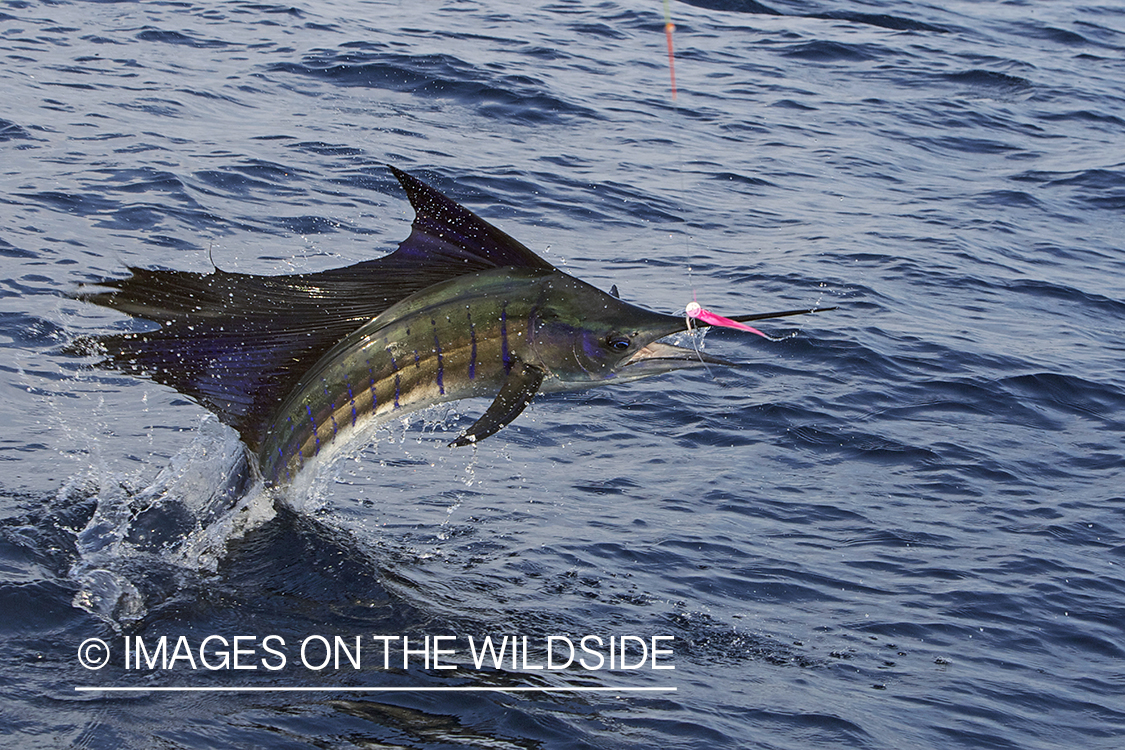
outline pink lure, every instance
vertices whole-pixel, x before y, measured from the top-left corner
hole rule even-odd
[[[711,325],[736,329],[753,333],[768,339],[767,335],[760,331],[743,323],[721,316],[701,307],[697,302],[693,301],[686,306],[685,313],[689,319],[695,319]]]

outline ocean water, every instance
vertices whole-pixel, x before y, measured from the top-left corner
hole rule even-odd
[[[1125,9],[1117,2],[674,2],[677,96],[672,99],[660,2],[587,2],[29,2],[0,2],[0,590],[0,746],[106,748],[1121,748],[1125,735]],[[836,304],[835,312],[762,324],[778,341],[713,330],[698,345],[741,363],[583,393],[539,397],[516,422],[472,450],[445,447],[488,404],[469,400],[392,425],[275,503],[241,481],[236,436],[184,396],[149,381],[96,369],[62,351],[73,338],[139,324],[70,298],[79,284],[125,275],[127,266],[282,273],[339,267],[390,252],[408,233],[412,213],[385,164],[413,171],[576,276],[654,309],[674,313],[692,299],[725,314]],[[626,667],[583,668],[546,669],[545,642],[627,639]],[[525,659],[475,665],[471,648],[507,636],[529,644]],[[363,659],[319,665],[337,637]]]

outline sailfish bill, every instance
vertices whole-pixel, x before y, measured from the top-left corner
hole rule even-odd
[[[78,298],[158,323],[157,330],[83,338],[70,347],[76,352],[105,354],[100,365],[146,376],[190,396],[238,431],[266,484],[285,485],[305,465],[380,422],[439,403],[477,396],[493,397],[491,407],[451,445],[469,445],[490,436],[517,417],[537,392],[578,390],[723,361],[658,340],[687,328],[685,318],[644,310],[562,272],[510,236],[409,174],[390,166],[416,213],[411,233],[392,254],[344,268],[305,274],[266,276],[215,271],[207,274],[130,268],[130,276],[79,289]],[[807,309],[733,317],[740,322],[822,311]]]

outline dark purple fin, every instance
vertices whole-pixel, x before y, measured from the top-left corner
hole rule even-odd
[[[308,274],[270,276],[230,273],[218,270],[210,274],[131,268],[129,278],[99,282],[96,289],[81,288],[78,298],[158,323],[159,330],[88,338],[73,343],[71,351],[107,354],[102,366],[148,376],[193,398],[236,429],[250,448],[256,450],[279,405],[300,379],[335,343],[395,303],[438,282],[497,267],[516,266],[554,271],[553,267],[516,240],[412,176],[390,166],[417,213],[410,236],[390,255],[343,268]]]
[[[504,384],[492,403],[483,415],[455,440],[450,443],[451,448],[473,444],[494,434],[519,416],[538,391],[545,377],[545,371],[517,360],[513,365]]]
[[[388,259],[398,257],[401,261],[424,265],[439,263],[449,278],[476,271],[509,266],[541,269],[545,271],[558,270],[518,241],[436,190],[399,169],[392,166],[388,167],[402,185],[416,214],[411,234]]]

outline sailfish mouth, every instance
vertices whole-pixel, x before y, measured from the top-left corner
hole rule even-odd
[[[651,342],[622,362],[615,370],[615,377],[620,380],[630,380],[648,377],[676,370],[712,365],[735,367],[736,363],[706,354],[695,349],[676,346],[660,342]]]
[[[676,369],[697,364],[713,364],[733,367],[736,363],[705,354],[699,350],[677,346],[656,341],[650,343],[643,347],[622,363],[623,368],[660,366],[663,362],[671,366],[667,369]]]

